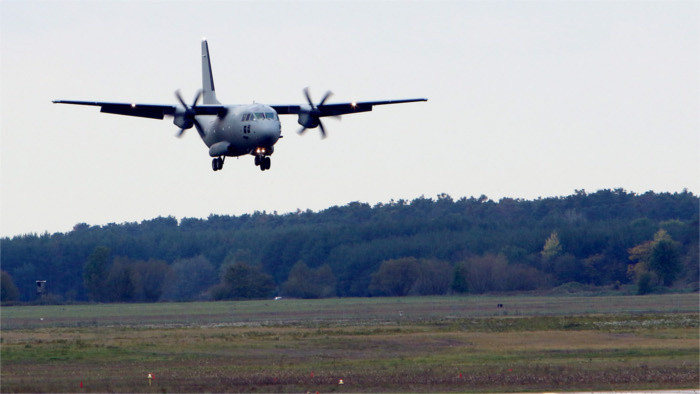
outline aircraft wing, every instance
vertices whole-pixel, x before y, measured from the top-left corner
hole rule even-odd
[[[54,100],[53,103],[71,104],[78,105],[97,106],[101,107],[100,112],[123,115],[149,118],[156,119],[163,119],[165,115],[174,115],[178,108],[177,106],[173,105],[126,103],[99,102],[63,100]],[[193,108],[196,115],[218,115],[226,112],[226,107],[219,105],[198,105]],[[181,106],[179,111],[183,110]]]
[[[377,105],[395,104],[422,101],[428,101],[424,98],[418,98],[416,99],[388,100],[384,101],[372,101],[345,103],[324,104],[317,107],[320,112],[319,117],[332,116],[362,112],[372,111],[372,106]],[[272,105],[271,107],[275,109],[279,115],[290,114],[298,114],[308,109],[309,105]]]

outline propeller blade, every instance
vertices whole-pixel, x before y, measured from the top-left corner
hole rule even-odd
[[[191,107],[197,106],[196,105],[200,98],[202,94],[202,90],[200,88],[197,93],[195,97],[194,101]]]
[[[307,86],[305,89],[304,87],[304,93],[307,100],[307,101],[312,108],[315,108],[315,104],[314,106],[311,96],[310,98],[309,89]]]
[[[326,133],[325,128],[322,121],[319,120],[319,126],[321,133],[321,138],[324,139],[326,138]]]
[[[184,101],[181,95],[179,90],[176,90],[175,93],[175,95],[178,100],[186,110],[188,107]]]
[[[303,128],[301,128],[296,132],[300,135],[303,135],[307,129],[306,127],[301,127]]]
[[[185,131],[184,127],[183,129],[180,129],[178,133],[175,135],[179,138],[181,138],[183,135]]]
[[[196,126],[197,130],[202,130],[202,126],[201,125],[196,118],[193,118],[193,125]]]
[[[193,118],[193,124],[201,138],[204,138],[205,136],[203,127],[201,125],[196,118]]]
[[[319,106],[325,105],[324,104],[328,98],[332,96],[334,94],[330,91],[328,91],[319,104]]]

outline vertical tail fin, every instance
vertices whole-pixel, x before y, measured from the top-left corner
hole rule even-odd
[[[220,104],[216,97],[209,53],[207,41],[203,39],[202,44],[202,78],[203,100],[203,104]]]

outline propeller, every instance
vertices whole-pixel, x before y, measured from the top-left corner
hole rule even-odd
[[[176,120],[175,124],[181,127],[176,136],[179,138],[184,134],[185,131],[195,125],[198,131],[202,129],[201,125],[195,117],[196,113],[194,109],[196,105],[202,94],[202,90],[199,89],[191,106],[188,106],[183,99],[181,95],[179,90],[175,91],[175,95],[178,100],[185,109],[185,112],[181,114],[178,114],[178,118],[181,116],[181,119],[177,119]]]
[[[314,128],[318,126],[320,129],[322,138],[326,138],[326,131],[322,121],[320,120],[321,112],[318,108],[321,106],[334,94],[330,91],[327,92],[318,105],[314,104],[309,92],[309,88],[307,86],[303,91],[308,103],[311,108],[310,110],[301,112],[299,123],[303,126],[298,132],[299,135],[303,134],[309,128]],[[301,115],[307,115],[302,117]]]

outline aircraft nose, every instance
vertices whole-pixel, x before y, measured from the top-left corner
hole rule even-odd
[[[280,123],[277,121],[268,121],[260,125],[258,131],[262,145],[271,146],[276,143],[279,138],[280,134]]]

